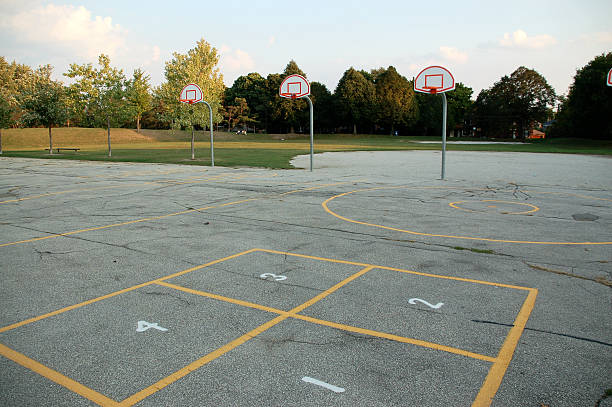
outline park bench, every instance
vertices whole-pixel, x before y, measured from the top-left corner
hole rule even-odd
[[[76,148],[58,147],[53,148],[58,151],[56,152],[58,153],[62,150],[71,150],[76,152],[80,150],[80,148]],[[48,151],[49,151],[49,148],[44,149]]]

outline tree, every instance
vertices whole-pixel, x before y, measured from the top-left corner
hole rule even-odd
[[[14,111],[13,107],[9,104],[8,98],[0,94],[0,156],[2,153],[2,129],[10,127],[13,123],[12,115]]]
[[[314,130],[318,133],[328,133],[334,130],[336,121],[336,105],[335,98],[324,84],[315,81],[310,82],[311,94],[311,98],[316,114],[314,122],[315,128]]]
[[[416,119],[418,110],[412,84],[404,77],[400,75],[392,65],[387,70],[381,73],[375,72],[375,83],[378,117],[382,125],[388,125],[392,135],[397,125],[411,125]]]
[[[164,120],[174,123],[174,127],[193,129],[193,126],[198,125],[203,127],[212,125],[209,121],[209,115],[208,108],[201,103],[187,106],[179,102],[179,96],[183,87],[190,83],[196,84],[202,89],[205,101],[209,103],[213,111],[213,121],[220,121],[221,117],[219,110],[222,104],[225,88],[222,75],[217,67],[219,60],[219,55],[216,48],[212,47],[202,38],[196,44],[195,48],[191,49],[185,54],[173,53],[173,59],[165,63],[165,75],[166,81],[160,87],[157,93],[163,101],[165,108],[163,115]]]
[[[480,126],[486,129],[492,135],[504,135],[510,129],[524,137],[527,129],[535,122],[544,122],[551,113],[551,109],[555,102],[556,98],[554,90],[546,81],[544,77],[534,70],[520,66],[509,76],[504,76],[489,89],[481,91],[475,104],[475,114]]]
[[[136,116],[137,133],[140,133],[141,123],[141,118],[143,113],[151,109],[152,105],[152,100],[150,80],[150,76],[139,68],[134,71],[132,79],[127,83],[127,91],[128,99]]]
[[[70,87],[69,94],[73,106],[78,106],[78,112],[82,120],[95,127],[102,127],[106,126],[108,142],[108,157],[112,156],[111,141],[111,126],[118,126],[124,123],[128,118],[133,116],[132,106],[128,102],[126,90],[127,82],[122,69],[113,68],[110,64],[110,59],[107,55],[101,54],[98,59],[99,68],[93,68],[91,63],[81,65],[71,64],[68,72],[63,75],[76,80]]]
[[[284,69],[277,86],[274,80],[274,97],[272,101],[277,107],[277,118],[288,124],[290,128],[290,133],[294,133],[294,129],[297,127],[302,128],[302,125],[309,121],[307,109],[307,102],[301,99],[293,100],[285,98],[281,98],[278,94],[279,88],[282,81],[286,77],[294,74],[298,74],[306,78],[306,74],[302,71],[294,60],[291,60]]]
[[[376,94],[375,86],[372,82],[365,78],[363,74],[351,67],[346,71],[340,80],[335,91],[335,95],[341,110],[342,117],[349,121],[353,128],[353,134],[357,135],[357,125],[362,123],[372,115]]]
[[[418,106],[418,119],[415,125],[415,131],[419,134],[429,136],[436,136],[440,135],[442,126],[442,105],[441,96],[437,97],[427,94],[418,92],[416,95]],[[473,104],[471,97],[473,90],[462,83],[456,83],[455,89],[445,93],[447,98],[447,129],[448,133],[458,126],[464,125],[470,118]]]
[[[25,92],[20,96],[22,103],[21,105],[25,112],[23,119],[24,123],[30,126],[35,125],[41,125],[48,128],[49,136],[49,153],[53,155],[52,131],[52,127],[62,124],[66,119],[66,110],[64,102],[65,95],[63,85],[58,82],[49,80],[47,81],[39,81],[35,83],[33,89]]]
[[[248,75],[238,77],[234,82],[231,88],[227,89],[226,94],[226,105],[234,101],[237,97],[245,99],[253,115],[253,124],[257,123],[261,126],[267,127],[269,116],[269,101],[272,96],[268,94],[266,86],[266,79],[257,73],[249,73]]]
[[[249,107],[245,98],[235,97],[232,105],[228,105],[224,106],[225,114],[228,124],[228,130],[230,130],[236,126],[246,126],[254,121],[249,115]]]
[[[583,67],[577,70],[573,83],[570,87],[568,95],[562,102],[553,129],[554,136],[591,138],[612,140],[612,87],[606,86],[605,82],[609,71],[612,67],[612,52],[597,56]]]

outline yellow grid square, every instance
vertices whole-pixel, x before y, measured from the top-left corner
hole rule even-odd
[[[102,406],[131,406],[240,345],[288,318],[292,318],[338,329],[387,339],[457,354],[476,359],[493,363],[485,380],[472,406],[488,406],[492,401],[502,380],[535,303],[537,289],[463,278],[430,274],[401,269],[356,262],[304,255],[264,249],[252,249],[154,280],[140,284],[58,310],[0,328],[1,333],[53,316],[150,285],[159,285],[189,293],[277,314],[276,317],[204,356],[148,387],[119,402],[115,401],[4,345],[0,344],[0,354],[9,359],[49,379]],[[527,291],[528,294],[496,358],[429,342],[323,320],[299,314],[307,308],[373,269],[389,270],[436,278],[488,285]],[[358,266],[362,269],[316,296],[291,310],[285,311],[262,305],[179,286],[165,281],[167,280],[250,253],[261,252]]]

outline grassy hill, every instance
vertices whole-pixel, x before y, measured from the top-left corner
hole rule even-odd
[[[48,128],[27,128],[2,130],[2,145],[5,156],[64,159],[113,161],[176,163],[202,165],[210,165],[210,136],[208,131],[196,131],[196,160],[190,160],[190,132],[170,130],[141,130],[140,134],[131,129],[111,129],[112,158],[107,157],[107,133],[105,129],[78,128],[56,128],[52,130],[54,147],[78,147],[80,152],[66,152],[50,155],[44,150],[49,147]],[[214,132],[215,164],[221,166],[247,166],[277,168],[291,168],[289,162],[296,155],[309,153],[309,135],[269,135],[259,134],[239,135],[223,132]],[[315,152],[335,151],[384,150],[440,150],[440,144],[422,144],[418,141],[429,140],[439,141],[440,138],[398,137],[379,135],[369,135],[315,134]],[[612,155],[612,140],[551,139],[522,144],[447,145],[448,150],[566,153]]]

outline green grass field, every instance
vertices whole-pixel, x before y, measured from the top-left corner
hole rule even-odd
[[[189,132],[168,130],[142,130],[140,134],[130,129],[111,129],[112,157],[107,155],[107,132],[103,129],[69,128],[53,128],[53,147],[79,147],[79,152],[66,152],[50,154],[44,149],[49,147],[48,130],[40,128],[2,130],[3,156],[49,159],[60,159],[160,163],[174,163],[196,165],[210,165],[210,136],[208,131],[196,131],[196,160],[191,160],[190,144],[191,136]],[[222,132],[214,132],[215,165],[237,167],[241,166],[275,168],[291,168],[290,160],[297,155],[309,153],[309,135],[272,135],[252,134],[240,136]],[[410,137],[398,137],[375,135],[315,135],[315,152],[340,151],[439,150],[441,144],[421,144],[417,141],[439,141],[439,139]],[[571,139],[554,139],[550,140],[539,140],[525,144],[461,145],[447,144],[447,151],[492,151],[515,152],[566,153],[612,155],[612,141]]]

